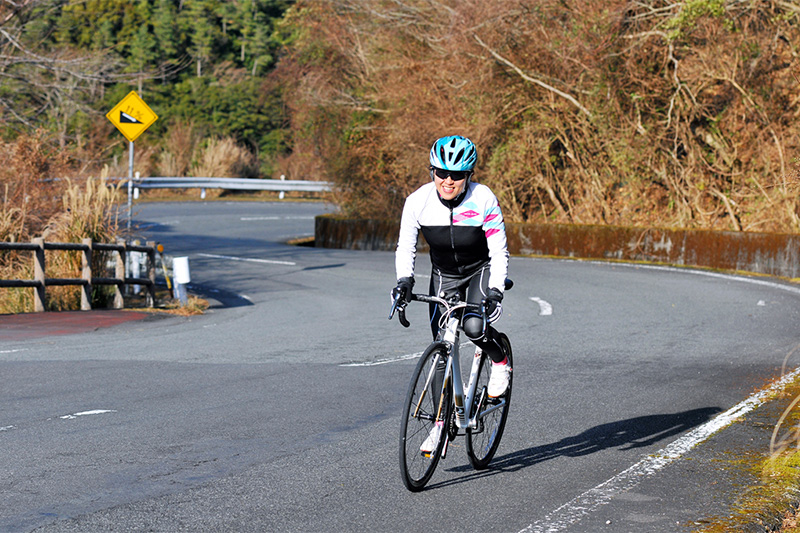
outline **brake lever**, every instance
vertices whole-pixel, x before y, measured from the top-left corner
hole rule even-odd
[[[393,304],[388,318],[391,321],[396,311],[398,315],[398,319],[403,326],[407,328],[410,326],[410,322],[407,319],[405,313],[405,305],[401,305],[401,299],[399,295],[393,300]]]
[[[390,321],[393,317],[398,307],[400,301],[400,297],[394,297],[393,302],[388,318]]]

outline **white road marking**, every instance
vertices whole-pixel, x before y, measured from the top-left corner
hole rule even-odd
[[[270,220],[314,220],[316,216],[288,216],[284,217],[272,216],[253,216],[249,217],[240,217],[240,221],[247,221]]]
[[[538,304],[540,309],[539,316],[545,316],[552,315],[553,308],[551,304],[537,297],[530,297],[530,299]]]
[[[603,505],[608,504],[614,497],[631,489],[647,478],[681,457],[715,433],[762,404],[772,395],[778,392],[800,375],[800,367],[766,388],[755,394],[706,423],[696,428],[652,455],[648,456],[619,474],[589,490],[546,515],[543,519],[533,523],[519,533],[554,533],[566,529]]]
[[[351,363],[340,364],[339,366],[346,367],[361,367],[376,366],[391,363],[412,359],[419,358],[424,352],[416,352],[418,353],[408,354],[404,355],[393,358],[386,359],[382,359],[374,361]]]
[[[246,258],[231,256],[213,254],[203,253],[198,253],[197,255],[205,257],[223,259],[237,261],[250,262],[272,264],[278,264],[282,265],[295,266],[296,264],[295,262],[283,261],[271,260],[252,258]]]
[[[737,281],[759,285],[794,293],[800,295],[800,287],[791,285],[778,283],[758,278],[754,278],[717,272],[665,266],[628,263],[613,263],[602,261],[588,261],[590,263],[617,266],[637,269],[636,268],[660,270],[718,278]]]
[[[392,358],[375,360],[375,361],[345,363],[338,365],[344,367],[362,367],[375,366],[397,362],[421,357],[424,351],[403,355]],[[467,342],[459,345],[459,350],[462,350],[472,344]]]
[[[162,226],[171,226],[180,224],[180,220],[172,220],[174,221],[169,221],[149,223],[138,225],[137,229],[144,231],[155,227]]]
[[[13,349],[9,350],[0,350],[0,354],[6,354],[18,352],[27,350],[25,349]]]
[[[7,426],[0,427],[0,432],[4,431],[8,431],[9,430],[14,429],[15,426],[11,425]]]
[[[118,411],[114,410],[106,410],[96,409],[98,410],[93,410],[80,412],[72,414],[60,416],[59,418],[64,419],[74,419],[81,416],[97,415],[99,414],[114,413]]]

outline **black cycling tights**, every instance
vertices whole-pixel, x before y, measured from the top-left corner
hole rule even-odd
[[[448,276],[434,269],[432,273],[429,294],[446,298],[456,295],[461,299],[470,303],[480,304],[485,297],[488,287],[489,268],[488,264],[471,277],[464,278]],[[472,312],[467,312],[462,319],[462,327],[467,337],[495,362],[502,362],[505,358],[500,342],[499,334],[492,326],[487,326],[486,334],[482,336],[482,319],[478,313]],[[441,310],[438,304],[430,304],[429,311],[431,319],[430,325],[435,340],[439,332],[439,320],[441,316]]]

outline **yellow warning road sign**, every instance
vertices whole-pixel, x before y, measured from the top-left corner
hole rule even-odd
[[[157,120],[158,116],[152,110],[138,95],[135,91],[131,91],[128,95],[123,98],[106,116],[127,139],[132,142]]]

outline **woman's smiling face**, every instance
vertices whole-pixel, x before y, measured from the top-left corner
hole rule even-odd
[[[452,200],[459,196],[465,188],[467,175],[463,172],[456,172],[450,173],[437,168],[434,173],[434,182],[437,190],[440,196],[443,200]],[[441,177],[442,174],[446,174],[444,178]]]

